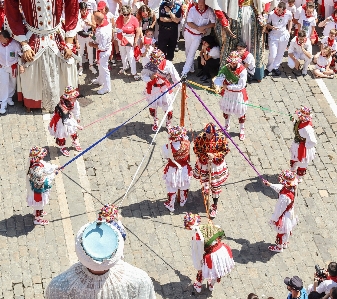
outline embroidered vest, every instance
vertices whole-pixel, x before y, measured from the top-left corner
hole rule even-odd
[[[298,143],[303,142],[307,141],[306,140],[306,138],[301,137],[301,135],[299,133],[299,126],[301,122],[301,120],[300,122],[299,120],[295,122],[294,126],[293,131],[295,135],[294,138],[294,142]]]

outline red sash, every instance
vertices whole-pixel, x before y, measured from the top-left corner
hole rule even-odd
[[[298,156],[298,161],[302,161],[306,156],[306,152],[305,141],[301,141],[300,143],[299,141]],[[298,129],[301,129],[309,125],[312,126],[312,122],[310,121],[306,122],[301,122],[298,127]]]
[[[41,202],[42,200],[42,193],[38,193],[34,192],[34,201],[37,202]]]
[[[282,225],[282,221],[283,217],[287,211],[291,210],[293,206],[294,203],[295,193],[285,187],[283,187],[280,192],[279,194],[281,195],[282,194],[287,196],[291,201],[289,205],[287,206],[285,210],[279,218],[277,222],[275,222],[275,224],[277,227],[281,227]]]
[[[54,113],[54,114],[50,122],[49,127],[53,129],[54,131],[55,132],[56,132],[56,128],[57,124],[61,117],[59,114],[60,113]]]

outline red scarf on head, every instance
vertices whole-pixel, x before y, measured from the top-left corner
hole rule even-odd
[[[301,44],[298,42],[298,37],[296,37],[296,43],[301,46],[303,44],[305,44],[307,40],[307,38],[305,38],[304,42]]]
[[[85,15],[82,15],[81,13],[81,17],[83,20],[86,19],[89,13],[89,11],[87,11]]]
[[[332,17],[335,23],[337,23],[337,17],[333,14],[332,13]]]
[[[1,43],[3,47],[6,47],[12,42],[13,38],[9,38],[7,43],[3,44],[5,43]]]
[[[197,4],[195,6],[196,9],[199,13],[200,14],[202,15],[203,14],[207,11],[208,7],[209,6],[205,5],[205,9],[203,11],[199,10],[199,8]]]
[[[278,14],[277,9],[276,7],[274,10],[274,14],[278,16],[279,17],[283,17],[285,15],[286,11],[286,9],[280,14]]]
[[[330,39],[329,36],[327,42],[328,40],[328,46],[332,47],[335,41],[335,39]]]

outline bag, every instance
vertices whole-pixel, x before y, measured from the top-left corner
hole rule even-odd
[[[137,62],[138,62],[141,56],[141,51],[139,47],[140,46],[135,46],[134,49],[134,56]]]
[[[89,31],[85,31],[83,30],[78,32],[78,35],[84,38],[90,37],[89,36],[92,30],[90,29]]]

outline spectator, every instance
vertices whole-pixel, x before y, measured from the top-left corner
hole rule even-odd
[[[0,30],[2,30],[4,23],[5,15],[4,4],[4,0],[0,0]]]
[[[301,279],[297,276],[293,276],[292,278],[286,277],[284,280],[284,282],[287,286],[288,291],[290,292],[287,297],[287,299],[296,299],[294,298],[301,299],[308,299],[308,296],[306,291],[303,287],[303,283]]]
[[[334,71],[330,69],[331,59],[332,61],[331,54],[332,50],[329,46],[325,46],[322,50],[315,55],[313,60],[316,63],[315,68],[313,71],[315,77],[318,78],[329,78],[333,79],[334,77]]]
[[[299,76],[298,70],[299,72],[300,68],[300,61],[298,60],[304,60],[304,63],[302,73],[303,76],[306,76],[307,74],[308,67],[312,59],[312,47],[310,41],[306,38],[306,34],[304,30],[302,30],[298,32],[298,36],[293,38],[290,44],[288,51],[288,66],[292,69],[296,68],[295,76]]]
[[[97,78],[92,81],[93,84],[97,84],[102,86],[102,88],[96,92],[101,95],[111,92],[110,72],[108,63],[109,59],[112,49],[112,32],[111,27],[108,21],[104,17],[104,15],[100,12],[96,12],[94,15],[95,23],[97,24],[96,33],[96,37],[95,42],[90,42],[89,46],[96,48],[97,52],[97,56],[99,75]]]
[[[107,6],[106,2],[102,1],[99,1],[97,7],[97,11],[101,12],[112,26],[115,27],[115,23],[114,16],[109,10],[108,6]]]
[[[137,16],[137,18],[140,24],[140,26],[142,30],[143,35],[145,35],[145,31],[148,29],[154,29],[156,22],[156,17],[155,15],[148,6],[144,5],[138,9]]]
[[[216,18],[214,13],[212,9],[205,5],[205,0],[199,0],[197,5],[193,6],[189,11],[187,17],[184,34],[185,42],[185,50],[186,60],[185,64],[183,68],[182,74],[186,76],[188,72],[194,73],[194,60],[195,54],[200,44],[202,36],[206,34],[207,30],[214,27]]]
[[[159,9],[161,2],[161,0],[143,0],[144,4],[148,6],[154,13],[156,17],[157,21],[154,28],[155,31],[154,34],[155,39],[158,40],[159,26],[158,20],[159,18]]]
[[[307,38],[310,38],[312,44],[316,44],[316,36],[317,34],[315,30],[316,22],[314,15],[314,4],[312,3],[307,3],[306,6],[305,10],[305,14],[301,16],[298,22],[298,30],[304,30]]]
[[[159,20],[159,30],[158,43],[158,47],[165,55],[167,60],[173,61],[175,49],[177,43],[178,37],[178,24],[181,20],[182,16],[182,12],[180,4],[175,3],[175,0],[166,0],[160,5]]]
[[[83,0],[83,3],[84,1],[87,5],[87,8],[89,12],[90,13],[92,14],[97,11],[97,4],[96,0]]]
[[[247,298],[248,299],[259,299],[257,295],[253,293],[250,293]]]
[[[252,81],[255,73],[255,59],[253,55],[247,50],[247,45],[243,41],[239,41],[239,42],[237,45],[237,50],[241,56],[242,62],[246,69],[248,74],[247,81],[250,82]]]
[[[141,34],[141,30],[139,27],[139,23],[136,17],[131,14],[131,7],[127,5],[121,7],[121,14],[116,21],[116,27],[118,28],[117,39],[118,37],[119,48],[122,59],[123,67],[118,74],[126,74],[126,70],[128,69],[128,64],[131,68],[131,73],[136,81],[140,80],[140,76],[137,75],[136,65],[136,61],[134,55],[134,48],[137,44],[139,38]]]
[[[332,15],[327,17],[326,19],[318,24],[318,27],[324,27],[323,34],[324,36],[328,36],[329,33],[331,29],[336,29],[337,27],[337,9],[335,9]]]
[[[288,2],[286,4],[286,9],[292,13],[294,19],[294,15],[296,12],[295,0],[288,0]]]
[[[292,16],[291,12],[287,11],[285,3],[280,2],[275,10],[269,14],[268,19],[267,29],[271,29],[269,36],[269,55],[267,67],[266,71],[266,75],[271,73],[278,76],[282,73],[279,68],[290,37],[290,33],[292,26]],[[287,28],[287,24],[288,26],[288,31]]]
[[[331,289],[330,294],[330,298],[333,299],[337,299],[337,287],[335,287]]]
[[[150,63],[150,56],[155,46],[155,40],[153,37],[154,30],[152,29],[147,29],[144,36],[141,45],[142,43],[141,54],[141,58],[140,63],[141,61],[143,68],[149,61]]]
[[[202,48],[200,52],[200,56],[198,58],[198,68],[202,70],[197,74],[197,75],[203,83],[209,83],[208,79],[212,78],[218,73],[220,64],[220,48],[217,44],[213,36],[209,35],[202,38]]]
[[[93,48],[89,46],[89,43],[91,39],[90,36],[91,31],[92,33],[92,14],[88,11],[86,2],[80,2],[79,6],[80,8],[80,16],[78,24],[80,30],[78,33],[78,41],[80,46],[78,55],[82,58],[86,47],[87,51],[89,63],[89,70],[94,74],[98,73],[97,72],[93,65]],[[80,77],[83,73],[82,60],[79,61],[79,67],[78,74]]]
[[[328,46],[331,47],[332,51],[332,56],[337,50],[337,44],[336,40],[337,34],[337,30],[335,29],[331,29],[328,36],[323,37],[323,39],[321,41],[321,51],[324,47]]]

